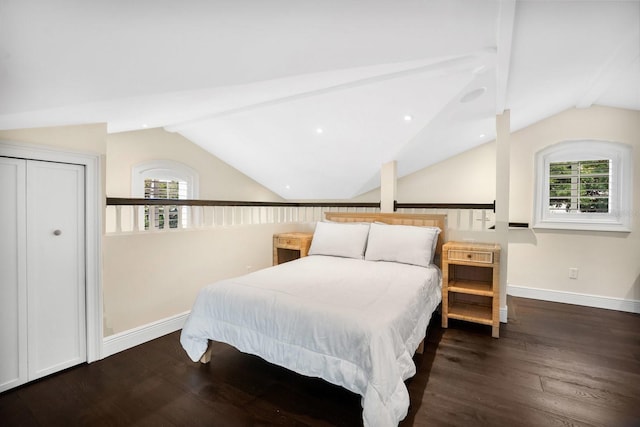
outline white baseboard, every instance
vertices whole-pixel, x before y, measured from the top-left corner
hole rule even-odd
[[[513,285],[507,285],[507,294],[512,296],[542,300],[556,302],[586,306],[627,312],[640,314],[640,301],[620,298],[607,297],[595,295],[544,289]]]
[[[500,307],[499,315],[501,324],[502,323],[507,323],[508,321],[508,307],[505,305],[504,307]]]
[[[527,287],[508,284],[507,289],[507,294],[512,296],[564,303],[629,312],[640,314],[640,301],[569,292]],[[109,336],[103,339],[102,358],[104,358],[176,331],[182,328],[190,311],[182,313],[154,322]],[[507,323],[508,313],[507,305],[500,308],[500,322]]]
[[[133,347],[160,337],[178,330],[182,328],[190,311],[182,313],[144,325],[125,331],[103,338],[102,358],[104,358]]]

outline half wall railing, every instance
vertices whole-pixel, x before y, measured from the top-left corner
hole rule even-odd
[[[380,203],[356,202],[274,202],[238,201],[128,198],[115,198],[109,197],[106,201],[106,232],[110,234],[164,232],[173,232],[182,230],[262,224],[307,223],[323,220],[325,211],[352,212],[380,212]],[[470,231],[490,231],[495,225],[495,203],[478,204],[474,203],[395,203],[396,212],[405,213],[435,213],[448,215],[448,229]]]

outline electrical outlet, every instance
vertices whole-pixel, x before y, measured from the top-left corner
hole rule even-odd
[[[247,272],[251,272],[253,268],[251,265],[247,265],[246,268]]]
[[[572,279],[577,279],[578,277],[578,268],[569,268],[569,278]]]

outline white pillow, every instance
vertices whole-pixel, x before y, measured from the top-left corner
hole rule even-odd
[[[325,222],[317,222],[311,245],[309,250],[308,255],[324,255],[344,257],[362,259],[365,251],[369,229],[369,223],[347,223]]]
[[[427,267],[432,263],[440,229],[436,227],[426,227],[373,223],[370,227],[366,252],[365,256],[365,260],[377,261],[390,261]]]

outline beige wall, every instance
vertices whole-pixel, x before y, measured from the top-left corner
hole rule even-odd
[[[87,153],[98,154],[104,156],[106,153],[106,124],[92,124],[88,125],[55,127],[28,129],[12,130],[6,130],[0,131],[0,138],[7,141],[20,142],[54,147],[65,150],[73,150]]]
[[[104,241],[104,329],[107,336],[179,314],[190,309],[198,290],[207,283],[246,273],[248,265],[253,270],[270,266],[272,237],[274,232],[293,230],[291,225],[254,225],[179,232],[118,235],[106,235]],[[173,160],[184,164],[197,171],[199,178],[199,199],[224,200],[281,201],[280,197],[178,134],[167,132],[160,128],[107,135],[107,195],[111,197],[131,197],[131,170],[134,165],[151,160]]]
[[[589,109],[567,111],[514,133],[511,140],[511,221],[531,221],[533,193],[533,159],[536,151],[556,142],[568,139],[586,138],[612,140],[631,144],[634,148],[634,220],[632,233],[608,233],[569,231],[510,230],[508,284],[539,289],[635,300],[640,300],[640,155],[640,112],[594,106]],[[298,229],[311,229],[312,224],[221,227],[212,230],[160,233],[141,235],[107,235],[104,239],[103,289],[105,313],[105,336],[120,332],[178,314],[189,309],[198,289],[206,283],[244,273],[250,265],[254,270],[271,265],[271,237],[273,233]],[[200,172],[200,197],[216,199],[280,200],[274,194],[178,135],[158,130],[149,130],[108,135],[104,124],[1,132],[0,139],[98,153],[106,157],[106,195],[129,197],[131,166],[145,160],[169,158],[186,164]],[[495,144],[490,143],[398,180],[398,199],[403,202],[491,202],[495,197]],[[567,279],[570,266],[579,268],[579,279]],[[379,196],[379,189],[370,194]]]
[[[571,109],[512,134],[511,143],[511,165],[510,220],[531,222],[534,196],[534,158],[536,152],[550,145],[564,140],[587,139],[609,140],[628,144],[633,147],[633,224],[631,233],[534,230],[510,231],[508,280],[510,285],[623,299],[640,300],[640,196],[640,112],[595,106],[588,109]],[[568,270],[571,266],[579,269],[578,280],[568,279]]]
[[[105,336],[124,331],[179,314],[190,309],[200,288],[210,283],[267,267],[272,265],[272,237],[274,233],[298,230],[312,230],[312,224],[266,224],[245,226],[223,227],[193,231],[123,235],[106,235],[104,242],[104,274]]]
[[[496,149],[495,140],[457,155],[431,166],[405,176],[398,179],[396,198],[399,203],[491,203],[495,200],[496,188],[495,174],[496,166]],[[355,197],[352,201],[359,202],[380,202],[380,187]]]
[[[633,233],[592,232],[530,229],[513,229],[509,230],[508,285],[564,293],[570,298],[572,293],[640,301],[640,112],[621,109],[594,106],[588,109],[571,109],[513,133],[511,137],[510,186],[510,222],[532,222],[534,180],[534,158],[536,152],[556,142],[578,139],[596,139],[623,142],[633,146],[634,189],[633,212]],[[465,202],[486,203],[495,199],[495,143],[489,143],[398,180],[398,200],[421,202]],[[579,268],[579,276],[577,280],[567,278],[569,268]],[[490,240],[492,233],[470,236],[482,240]]]
[[[101,124],[97,124],[40,128],[12,130],[6,130],[0,131],[0,139],[11,142],[31,144],[47,148],[52,148],[56,150],[81,152],[87,154],[98,155],[100,159],[101,189],[102,194],[105,194],[106,145],[107,129],[106,123]]]
[[[271,265],[271,237],[274,232],[290,231],[294,228],[306,228],[303,224],[298,226],[286,225],[261,225],[241,227],[220,227],[213,230],[146,234],[142,235],[107,235],[103,237],[103,270],[102,274],[105,336],[124,331],[172,316],[190,309],[198,289],[206,283],[247,272],[247,265],[255,270]],[[238,200],[281,200],[278,196],[177,134],[170,133],[158,129],[107,135],[106,124],[0,131],[0,140],[28,143],[55,149],[79,151],[99,154],[102,160],[103,182],[103,195],[127,197],[131,194],[131,165],[148,160],[169,159],[181,162],[196,170],[200,178],[200,198]]]
[[[282,201],[280,197],[240,172],[178,134],[158,128],[145,130],[112,134],[108,135],[106,148],[107,156],[107,197],[131,197],[131,170],[134,165],[151,160],[173,160],[184,164],[199,172],[199,199],[216,200]]]
[[[443,161],[437,164],[398,179],[397,202],[410,203],[491,203],[495,200],[496,188],[495,172],[496,168],[496,151],[495,141],[480,146]]]

